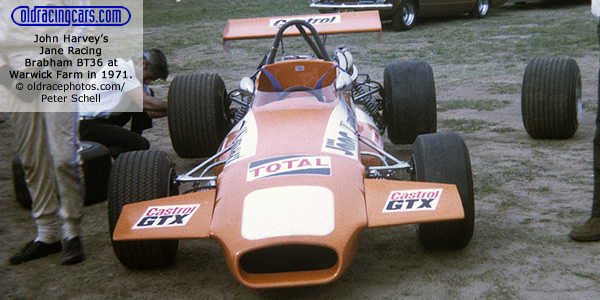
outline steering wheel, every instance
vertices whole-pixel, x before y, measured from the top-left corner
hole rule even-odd
[[[281,92],[277,95],[277,100],[282,100],[286,98],[290,93],[294,92],[298,92],[302,91],[307,92],[314,96],[320,102],[325,102],[325,101],[320,91],[318,91],[306,86],[294,86],[289,88],[288,88]]]

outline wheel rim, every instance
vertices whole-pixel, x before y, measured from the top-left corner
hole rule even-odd
[[[408,26],[412,25],[415,19],[415,12],[414,8],[411,3],[406,3],[406,4],[402,9],[402,17],[404,24]]]
[[[482,0],[478,1],[478,6],[479,14],[482,16],[486,15],[489,9],[489,0]]]

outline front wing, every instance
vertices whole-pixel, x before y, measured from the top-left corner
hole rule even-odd
[[[376,227],[422,223],[461,219],[465,217],[459,193],[455,185],[434,183],[387,180],[365,179],[365,193],[368,227]],[[112,238],[117,241],[130,240],[183,239],[198,239],[211,237],[210,229],[215,199],[215,190],[208,190],[195,193],[175,196],[125,205],[122,210]],[[336,201],[337,205],[343,205],[343,201]]]
[[[460,219],[464,218],[463,207],[457,187],[453,184],[446,184],[408,181],[365,179],[365,186],[368,227],[375,227],[433,222]]]

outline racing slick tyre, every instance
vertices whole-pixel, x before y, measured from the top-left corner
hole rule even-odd
[[[89,141],[81,141],[79,150],[83,164],[83,168],[86,191],[84,201],[84,205],[88,206],[106,200],[107,196],[108,183],[112,161],[108,148],[101,144]],[[17,202],[26,209],[31,209],[32,199],[28,190],[22,163],[18,155],[14,155],[12,163],[13,187]]]
[[[414,26],[416,18],[416,6],[414,0],[402,0],[402,1],[396,12],[392,17],[392,27],[397,31],[405,31],[410,29]]]
[[[81,141],[81,147],[80,154],[83,161],[83,168],[86,192],[85,195],[84,205],[90,205],[104,201],[107,199],[107,194],[109,178],[112,165],[112,158],[110,154],[110,150],[105,146],[101,144],[89,141]]]
[[[471,165],[468,150],[461,137],[455,133],[437,133],[418,136],[413,146],[414,179],[417,181],[455,184],[459,192],[465,216],[462,220],[447,221],[419,224],[417,228],[418,237],[422,245],[428,249],[461,249],[467,246],[472,237],[474,229],[474,218],[475,208]]]
[[[533,138],[562,139],[571,138],[577,130],[582,109],[582,84],[580,70],[575,60],[568,58],[535,58],[528,63],[525,70],[522,83],[521,106],[523,124],[528,134]]]
[[[209,157],[215,154],[222,141],[231,127],[231,121],[228,115],[229,103],[225,86],[220,76],[215,74],[190,74],[176,77],[171,83],[168,94],[168,123],[170,136],[174,149],[181,158],[198,158]]]
[[[124,205],[178,194],[178,188],[174,181],[176,174],[172,164],[163,151],[143,150],[124,153],[117,157],[110,176],[108,195],[108,210],[109,230],[114,253],[122,264],[129,268],[148,268],[166,265],[173,261],[178,249],[179,240],[118,241],[114,241],[112,237],[119,216]]]
[[[413,143],[419,134],[435,133],[437,128],[437,115],[435,87],[433,72],[429,64],[425,61],[413,61],[411,62],[398,62],[387,65],[384,71],[384,88],[385,92],[384,115],[387,121],[388,138],[395,144],[409,144]]]
[[[490,0],[477,0],[475,5],[469,14],[470,17],[475,18],[482,18],[484,17],[488,14],[490,6]]]

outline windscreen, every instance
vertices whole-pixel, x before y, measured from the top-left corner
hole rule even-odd
[[[333,85],[328,86],[320,89],[315,89],[303,86],[297,86],[289,88],[281,92],[272,92],[256,91],[255,97],[252,103],[252,108],[254,109],[268,106],[275,108],[293,108],[299,105],[306,106],[327,108],[328,107],[333,107],[338,103],[338,99],[341,95],[335,89]]]

